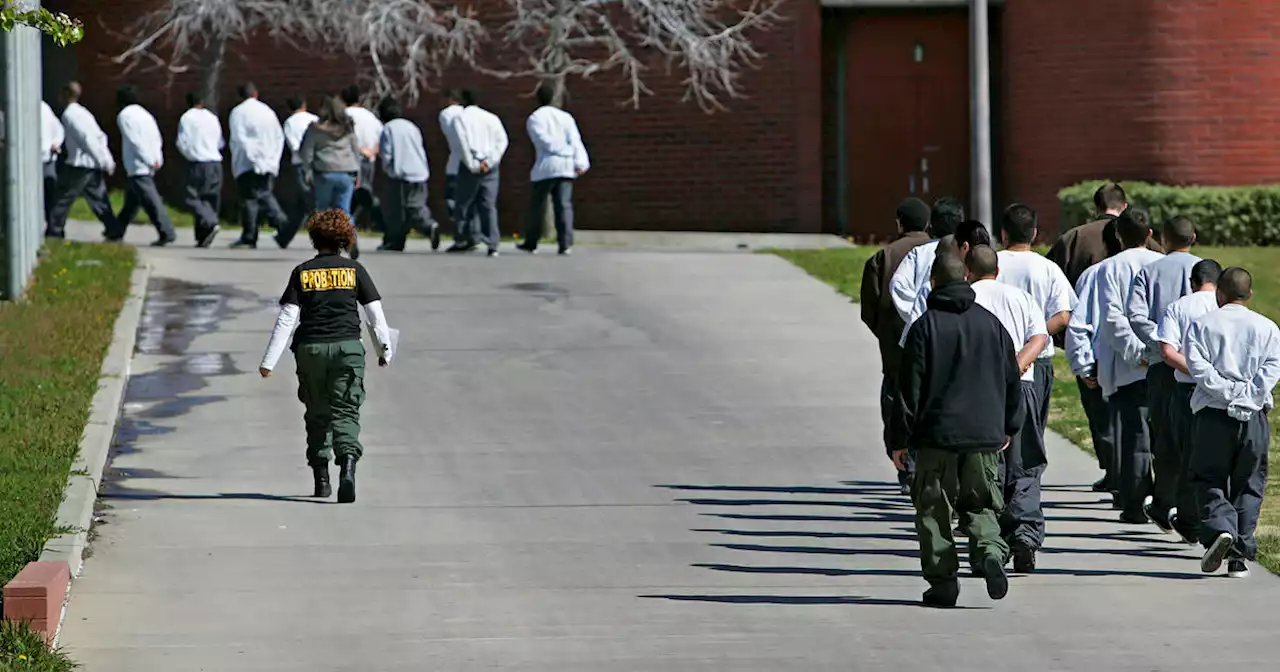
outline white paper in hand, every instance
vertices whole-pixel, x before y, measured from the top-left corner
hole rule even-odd
[[[373,343],[378,350],[380,357],[386,360],[388,364],[392,361],[398,345],[399,330],[387,327],[381,328],[375,328],[371,322],[366,324],[371,339]]]

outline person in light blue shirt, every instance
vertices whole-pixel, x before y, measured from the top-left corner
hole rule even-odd
[[[1086,414],[1096,457],[1103,476],[1092,485],[1093,492],[1112,492],[1113,502],[1118,502],[1119,454],[1116,442],[1116,425],[1112,411],[1103,394],[1097,378],[1097,362],[1099,357],[1108,358],[1110,353],[1096,337],[1102,318],[1097,289],[1097,276],[1101,263],[1085,268],[1078,278],[1074,290],[1078,298],[1077,309],[1072,312],[1064,338],[1067,360],[1076,379],[1082,406]]]
[[[926,311],[932,267],[943,239],[953,235],[965,218],[964,206],[957,198],[941,197],[932,206],[929,228],[929,233],[935,240],[912,249],[901,262],[890,281],[890,292],[895,309],[906,325],[899,340],[899,346],[904,345],[910,326]]]
[[[1170,304],[1166,309],[1159,323],[1157,337],[1160,342],[1162,359],[1174,372],[1174,385],[1169,396],[1167,413],[1168,453],[1159,457],[1155,478],[1156,500],[1168,502],[1169,509],[1148,511],[1160,517],[1189,544],[1196,545],[1198,536],[1198,516],[1193,492],[1188,483],[1188,463],[1190,452],[1190,436],[1193,417],[1190,407],[1190,400],[1195,388],[1182,352],[1186,334],[1192,322],[1203,315],[1218,309],[1216,283],[1223,269],[1215,260],[1202,260],[1191,269],[1191,282],[1194,292]]]
[[[1142,210],[1131,207],[1117,218],[1115,227],[1124,249],[1118,254],[1100,263],[1097,280],[1098,302],[1103,314],[1095,340],[1098,382],[1118,424],[1117,433],[1120,451],[1119,502],[1122,510],[1120,521],[1130,524],[1148,524],[1143,507],[1152,487],[1146,375],[1147,346],[1132,330],[1125,307],[1134,279],[1143,267],[1161,257],[1159,253],[1147,249],[1146,244],[1151,235],[1149,214]]]
[[[1244,268],[1229,268],[1221,274],[1216,291],[1220,310],[1209,312],[1191,323],[1183,347],[1188,370],[1196,385],[1190,403],[1194,416],[1191,439],[1190,478],[1200,513],[1200,540],[1206,549],[1200,565],[1204,573],[1215,573],[1227,559],[1229,576],[1242,579],[1248,575],[1247,561],[1256,559],[1257,547],[1255,532],[1266,485],[1270,428],[1267,415],[1272,406],[1272,391],[1280,381],[1280,330],[1274,322],[1246,307],[1252,296],[1252,278]]]
[[[379,154],[385,174],[392,180],[386,205],[386,230],[380,250],[403,251],[409,231],[415,229],[430,238],[433,251],[440,246],[439,228],[427,204],[428,193],[429,163],[420,128],[413,122],[404,118],[401,103],[389,97],[380,102],[379,115],[384,123],[381,133]]]

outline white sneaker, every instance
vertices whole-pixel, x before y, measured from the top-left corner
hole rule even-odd
[[[1227,554],[1230,550],[1234,542],[1233,536],[1229,533],[1224,532],[1219,534],[1213,542],[1206,550],[1201,561],[1201,568],[1203,573],[1213,573],[1219,570]]]
[[[1240,579],[1249,578],[1250,572],[1244,560],[1236,558],[1228,561],[1228,578]]]

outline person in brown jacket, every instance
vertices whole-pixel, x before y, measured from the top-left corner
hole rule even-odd
[[[878,340],[881,358],[883,378],[881,390],[881,413],[884,426],[884,440],[886,451],[890,450],[889,417],[896,394],[896,384],[902,352],[898,342],[905,328],[905,324],[895,309],[889,289],[890,281],[902,260],[910,250],[931,240],[927,230],[932,209],[920,199],[912,197],[901,202],[896,212],[898,237],[871,257],[865,264],[860,291],[861,318]],[[909,470],[899,472],[899,482],[904,494],[909,492],[910,474]]]
[[[1122,247],[1113,222],[1128,206],[1126,193],[1120,184],[1107,182],[1094,193],[1094,202],[1097,219],[1064,232],[1045,256],[1060,267],[1073,287],[1083,272],[1089,267],[1121,251]],[[1147,244],[1148,249],[1163,253],[1163,249],[1153,237]]]

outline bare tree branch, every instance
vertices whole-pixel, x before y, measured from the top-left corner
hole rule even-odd
[[[529,66],[504,70],[472,62],[478,70],[499,78],[530,78],[553,84],[562,93],[567,77],[590,77],[596,73],[617,70],[632,90],[626,102],[638,108],[641,98],[652,93],[643,80],[653,55],[659,55],[668,72],[682,71],[686,101],[693,100],[706,112],[725,109],[724,99],[742,97],[741,72],[755,67],[764,56],[752,43],[753,32],[769,29],[784,19],[778,10],[786,0],[507,0],[513,12],[501,29],[506,45],[521,52]]]

